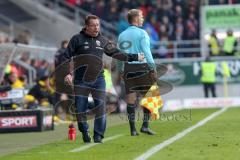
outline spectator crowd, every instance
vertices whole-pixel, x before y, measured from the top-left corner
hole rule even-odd
[[[86,11],[99,16],[102,19],[110,23],[114,26],[116,26],[117,34],[119,34],[129,26],[127,22],[126,17],[128,10],[134,8],[140,8],[142,11],[145,18],[145,23],[143,27],[148,33],[150,37],[151,41],[152,49],[154,58],[171,58],[176,56],[173,50],[177,48],[195,48],[199,48],[201,44],[188,43],[190,44],[181,44],[181,40],[199,40],[199,14],[200,6],[206,3],[208,1],[194,0],[154,0],[150,1],[144,0],[137,0],[133,1],[129,0],[64,0],[70,5],[75,6]],[[229,4],[233,4],[240,3],[240,0],[209,0],[207,4],[214,5]],[[177,57],[199,57],[201,52],[182,53],[178,52]],[[174,40],[175,44],[173,42]]]

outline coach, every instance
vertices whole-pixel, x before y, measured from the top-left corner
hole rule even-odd
[[[102,143],[102,138],[104,138],[104,134],[106,126],[105,103],[105,80],[103,75],[102,60],[102,56],[105,52],[107,55],[122,61],[130,61],[143,60],[144,56],[140,54],[135,54],[127,55],[121,52],[117,49],[116,45],[100,34],[100,21],[98,17],[94,15],[88,15],[85,20],[85,26],[80,33],[73,36],[70,41],[64,55],[67,60],[74,58],[74,78],[72,74],[68,74],[65,78],[68,84],[72,84],[72,79],[74,83],[75,100],[76,112],[77,110],[78,127],[82,135],[83,141],[86,143],[90,142],[91,140],[88,129],[88,125],[85,112],[86,113],[88,109],[88,94],[91,94],[93,97],[95,106],[98,113],[96,113],[94,124],[94,133],[93,138],[95,143]]]

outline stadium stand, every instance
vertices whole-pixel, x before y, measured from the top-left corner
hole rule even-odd
[[[118,1],[114,0],[107,1],[103,0],[99,0],[95,1],[91,0],[61,0],[57,1],[51,0],[53,1],[44,1],[44,5],[52,9],[56,10],[60,13],[78,22],[82,23],[81,20],[85,16],[90,13],[99,15],[103,22],[102,29],[105,35],[105,31],[118,35],[122,31],[128,27],[128,23],[126,21],[126,15],[129,8],[140,8],[143,12],[145,16],[145,24],[143,27],[149,34],[152,44],[152,51],[155,58],[200,57],[200,50],[201,46],[199,41],[200,35],[199,31],[200,25],[199,6],[207,4],[228,4],[232,3],[235,4],[240,2],[238,0],[228,1],[221,0],[199,1],[193,0],[195,1],[171,0],[145,1],[136,1],[122,0]]]
[[[42,0],[38,3],[42,3],[45,8],[53,10],[57,13],[56,16],[63,15],[67,17],[76,24],[81,25],[82,21],[87,14],[91,13],[100,16],[102,20],[102,29],[104,33],[113,39],[127,27],[126,16],[128,9],[133,8],[140,8],[143,12],[145,16],[145,23],[143,28],[149,33],[152,44],[152,51],[155,59],[162,58],[167,59],[167,62],[173,62],[172,60],[168,60],[168,58],[172,58],[201,57],[200,50],[201,52],[200,31],[200,17],[199,12],[200,6],[204,4],[200,1],[194,0],[165,0],[149,1],[145,0],[141,1],[119,0],[120,1],[112,0],[108,1],[104,0],[99,0],[95,1],[91,0]],[[25,44],[27,45],[27,51],[22,51],[17,53],[17,58],[12,61],[9,66],[17,76],[16,78],[27,82],[26,88],[29,89],[43,77],[49,75],[54,67],[53,60],[53,56],[56,50],[44,51],[38,48],[31,48],[32,41],[35,41],[36,36],[34,36],[32,30],[28,30],[28,28],[14,29],[18,31],[14,34],[10,32],[6,32],[4,26],[8,26],[10,22],[1,16],[4,16],[12,20],[16,23],[28,21],[36,20],[35,16],[26,12],[20,7],[10,1],[2,1],[0,4],[0,45],[11,42]],[[235,4],[240,2],[237,0],[228,1],[220,0],[208,0],[209,4],[219,5],[231,3]],[[115,88],[120,88],[119,77],[117,77]],[[120,94],[121,90],[116,91]],[[239,43],[239,37],[236,41]],[[30,76],[32,72],[36,73]],[[112,70],[115,71],[114,65]],[[8,82],[2,82],[3,84]],[[12,10],[8,8],[13,8]]]
[[[1,1],[0,8],[0,14],[4,15],[4,16],[8,17],[16,22],[20,23],[26,21],[34,20],[35,18],[35,17],[29,14],[18,6],[13,3],[10,1]]]

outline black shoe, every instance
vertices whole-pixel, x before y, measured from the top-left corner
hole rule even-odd
[[[131,136],[138,136],[139,134],[136,130],[135,131],[131,131]]]
[[[83,132],[82,134],[82,138],[85,144],[86,143],[90,143],[91,142],[91,138],[88,132]]]
[[[94,143],[102,143],[102,137],[100,136],[94,136]]]
[[[140,131],[140,132],[150,135],[155,135],[156,133],[149,128],[143,127],[142,127]]]

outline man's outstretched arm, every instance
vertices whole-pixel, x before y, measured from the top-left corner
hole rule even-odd
[[[140,54],[127,54],[121,51],[117,48],[117,45],[112,42],[108,41],[106,45],[104,47],[104,52],[109,56],[113,58],[117,59],[121,61],[130,61],[128,62],[135,61],[143,61],[144,57],[144,55]]]

